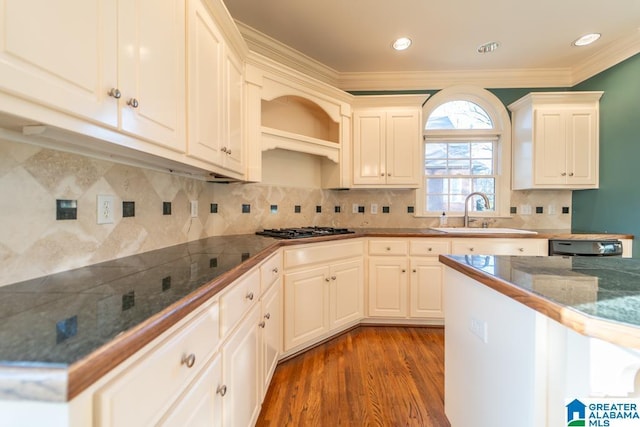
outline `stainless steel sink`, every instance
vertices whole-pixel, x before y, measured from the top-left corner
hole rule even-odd
[[[460,227],[430,227],[430,229],[446,233],[458,233],[481,234],[537,234],[536,231],[508,228],[482,228]]]

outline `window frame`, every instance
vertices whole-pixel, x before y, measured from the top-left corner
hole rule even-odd
[[[420,185],[416,192],[416,217],[438,217],[443,213],[426,211],[426,178],[424,169],[425,147],[427,139],[438,139],[442,141],[471,140],[475,137],[480,139],[496,138],[496,184],[495,195],[496,205],[492,211],[474,212],[474,217],[510,217],[511,175],[511,122],[507,111],[504,105],[495,95],[483,88],[466,86],[455,86],[443,89],[428,99],[422,109],[422,118],[423,140],[421,146],[421,178]],[[426,123],[431,113],[442,104],[458,100],[472,102],[484,109],[491,119],[494,129],[479,129],[475,130],[459,129],[426,129]],[[464,212],[453,211],[445,213],[451,217],[462,217]]]

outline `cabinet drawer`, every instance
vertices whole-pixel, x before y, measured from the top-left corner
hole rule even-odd
[[[157,420],[171,405],[176,398],[217,350],[219,340],[218,329],[218,302],[209,305],[173,334],[153,348],[144,356],[97,392],[95,398],[98,423],[99,427],[134,425],[138,426],[155,424]]]
[[[370,240],[369,243],[369,255],[407,255],[407,250],[408,244],[406,240]]]
[[[251,307],[258,301],[260,294],[260,269],[255,269],[234,282],[220,298],[220,335],[223,337],[228,333]]]
[[[284,268],[289,269],[306,265],[324,263],[334,260],[351,258],[363,256],[363,241],[359,239],[343,243],[318,244],[301,248],[287,249],[284,252]]]
[[[445,240],[411,240],[410,243],[410,255],[415,256],[435,256],[441,254],[450,254],[450,242]]]
[[[260,274],[261,292],[264,293],[278,278],[282,277],[282,252],[277,252],[263,263],[260,267]]]
[[[473,254],[496,255],[516,255],[539,256],[547,255],[548,251],[548,241],[545,239],[508,239],[493,238],[489,239],[464,239],[459,241],[453,240],[451,254]]]

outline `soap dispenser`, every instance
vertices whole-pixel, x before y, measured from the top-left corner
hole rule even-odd
[[[441,227],[445,227],[447,224],[447,219],[446,214],[444,211],[440,217],[440,222],[439,222]]]

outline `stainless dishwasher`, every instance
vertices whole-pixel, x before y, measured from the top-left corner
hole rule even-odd
[[[549,239],[549,256],[622,256],[623,251],[622,242],[618,240],[563,240]]]

